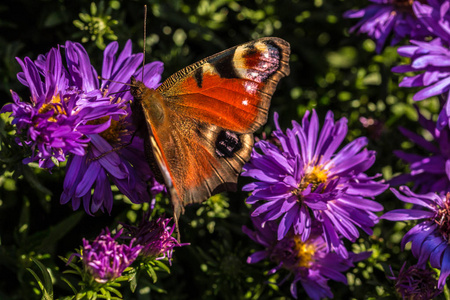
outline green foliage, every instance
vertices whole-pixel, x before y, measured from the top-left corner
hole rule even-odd
[[[81,42],[85,43],[89,41],[94,41],[98,48],[103,49],[106,47],[105,38],[111,41],[113,40],[117,40],[117,36],[114,34],[114,30],[111,28],[118,24],[117,20],[112,19],[111,14],[113,9],[116,10],[120,9],[120,2],[116,1],[110,1],[108,6],[105,10],[105,5],[104,1],[100,1],[98,7],[97,7],[96,3],[92,2],[90,8],[90,14],[86,13],[79,13],[79,20],[74,20],[73,23],[77,28],[81,30],[82,37]],[[74,37],[78,37],[76,34]]]
[[[31,273],[38,283],[40,289],[42,293],[42,299],[45,300],[49,300],[53,299],[53,287],[50,273],[48,271],[45,267],[44,265],[34,258],[32,258],[33,262],[38,266],[40,271],[42,275],[42,280],[32,269],[28,268],[27,270]]]
[[[30,92],[15,79],[19,68],[14,58],[28,56],[32,59],[67,40],[81,41],[88,51],[94,65],[100,67],[102,50],[111,40],[118,40],[121,46],[130,38],[133,42],[135,52],[143,49],[143,5],[147,3],[149,10],[146,41],[146,61],[159,60],[165,62],[164,78],[197,60],[232,46],[263,36],[278,36],[291,43],[291,76],[282,80],[273,98],[268,123],[258,134],[269,134],[273,127],[272,117],[274,110],[279,113],[282,127],[290,126],[291,119],[299,120],[306,110],[316,109],[321,117],[331,109],[337,118],[347,117],[349,121],[348,141],[364,135],[370,138],[369,148],[377,151],[377,161],[368,174],[382,173],[386,180],[404,171],[407,167],[391,154],[394,149],[412,148],[397,130],[400,125],[419,132],[412,96],[415,91],[398,87],[399,76],[389,71],[393,66],[405,63],[396,53],[396,48],[388,47],[382,54],[376,54],[374,43],[363,36],[349,35],[348,28],[355,22],[341,18],[343,12],[353,7],[367,5],[359,1],[304,1],[300,0],[236,1],[232,0],[194,1],[185,0],[125,1],[69,1],[21,0],[8,5],[0,4],[0,87],[1,105],[11,101],[10,88],[26,98]],[[158,261],[140,262],[132,272],[109,286],[83,289],[93,283],[92,279],[80,277],[84,286],[79,287],[73,277],[85,276],[75,259],[66,266],[67,258],[62,263],[58,256],[67,257],[81,244],[82,238],[93,239],[105,226],[114,227],[120,222],[133,223],[138,217],[141,206],[131,206],[125,197],[116,194],[112,215],[100,214],[88,217],[83,211],[73,212],[69,205],[59,205],[65,168],[57,168],[50,174],[32,164],[24,166],[21,162],[29,150],[16,145],[14,128],[2,113],[0,124],[0,299],[42,299],[61,298],[79,292],[77,298],[132,299],[290,299],[289,280],[279,287],[275,284],[283,280],[282,274],[267,275],[267,271],[275,267],[267,262],[251,265],[246,263],[247,256],[261,249],[241,232],[241,227],[248,224],[249,209],[244,202],[247,195],[242,192],[214,196],[201,206],[188,207],[180,222],[181,238],[192,246],[176,249],[170,273],[167,265]],[[389,265],[398,270],[408,255],[400,251],[399,240],[410,227],[381,222],[370,237],[366,235],[355,245],[357,251],[373,251],[372,257],[347,274],[349,286],[338,283],[330,283],[336,299],[376,299],[393,297],[392,283],[386,277],[385,269]],[[416,103],[426,116],[439,111],[437,98]],[[172,214],[168,199],[158,195],[155,214]],[[388,211],[397,205],[392,195],[387,192],[378,199]],[[378,126],[361,124],[360,117],[378,121]],[[307,297],[299,286],[299,299]],[[121,281],[130,281],[131,290]]]

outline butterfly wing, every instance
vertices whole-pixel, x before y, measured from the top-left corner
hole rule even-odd
[[[289,44],[280,38],[264,38],[231,48],[202,60],[170,76],[156,91],[140,86],[141,93],[131,90],[135,99],[139,99],[146,122],[153,153],[166,183],[170,187],[175,219],[182,212],[185,205],[204,201],[212,195],[227,190],[235,190],[237,178],[243,166],[250,156],[253,144],[253,132],[266,122],[271,97],[279,80],[290,73],[288,63],[290,51]]]
[[[289,74],[289,65],[290,45],[285,41],[278,38],[264,38],[231,48],[204,59],[177,72],[167,79],[157,90],[165,96],[169,102],[174,103],[183,114],[192,116],[207,123],[216,125],[238,133],[252,133],[266,123],[270,100],[278,82],[281,78]]]
[[[212,195],[228,190],[235,190],[237,178],[243,165],[250,156],[253,144],[253,134],[238,134],[228,133],[222,128],[187,117],[182,117],[167,107],[164,112],[166,122],[162,124],[156,124],[152,121],[148,122],[149,140],[152,150],[152,154],[157,164],[169,192],[174,209],[175,221],[183,211],[184,206],[191,203],[199,203],[207,199]],[[151,117],[149,102],[142,102],[144,113],[148,121]]]

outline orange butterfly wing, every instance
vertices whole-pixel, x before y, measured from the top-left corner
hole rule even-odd
[[[147,125],[146,137],[152,149],[152,155],[171,194],[176,221],[186,204],[203,202],[212,195],[227,190],[235,190],[237,179],[242,167],[250,156],[253,144],[253,132],[266,122],[271,97],[279,80],[289,74],[289,44],[280,38],[262,38],[221,52],[191,65],[169,77],[157,90],[148,89],[141,82],[131,81],[137,87],[131,89],[135,100],[134,106],[139,106]],[[133,118],[136,112],[133,108]]]
[[[285,41],[278,38],[263,38],[242,45],[231,48],[204,59],[181,70],[169,77],[157,90],[163,94],[170,102],[174,102],[183,109],[184,113],[197,119],[240,133],[250,133],[255,131],[266,122],[271,97],[279,80],[289,74],[289,65],[290,45]]]

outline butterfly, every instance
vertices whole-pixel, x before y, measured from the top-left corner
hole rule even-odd
[[[199,61],[173,74],[156,89],[147,88],[143,83],[131,77],[131,93],[134,99],[131,104],[133,122],[137,129],[136,134],[144,139],[146,157],[157,180],[165,183],[170,195],[173,207],[175,223],[178,229],[178,219],[187,204],[200,203],[215,194],[225,191],[235,191],[238,177],[244,164],[249,160],[254,142],[253,133],[266,123],[271,98],[280,79],[289,74],[290,45],[282,39],[274,37],[266,37],[230,48]]]

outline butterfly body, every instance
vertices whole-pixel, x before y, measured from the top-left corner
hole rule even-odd
[[[145,138],[147,158],[158,179],[163,180],[169,190],[176,220],[187,204],[200,203],[216,193],[229,190],[235,190],[237,179],[242,167],[249,160],[253,145],[253,133],[266,122],[271,97],[279,80],[289,74],[289,44],[280,38],[262,38],[218,53],[191,65],[175,73],[154,91],[132,77],[131,92],[134,98],[132,105],[133,119],[141,136]]]

